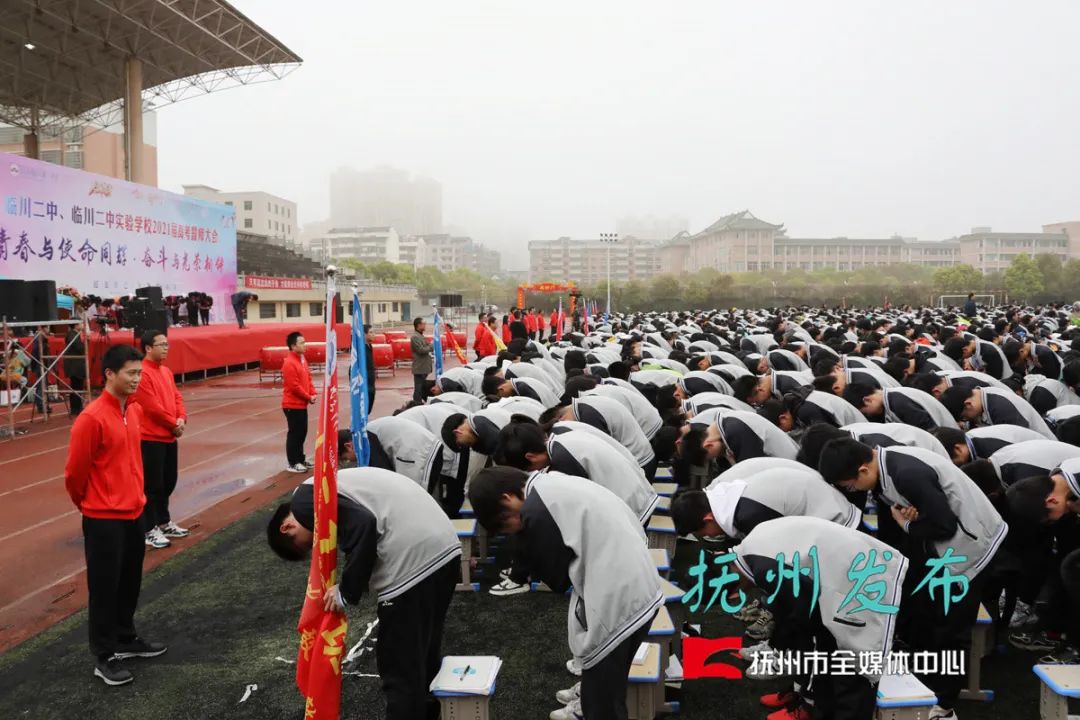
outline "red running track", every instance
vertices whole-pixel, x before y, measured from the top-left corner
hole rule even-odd
[[[29,434],[0,443],[0,598],[0,652],[7,650],[86,605],[85,569],[80,516],[65,492],[63,474],[71,422],[64,416],[44,425],[32,425]],[[180,442],[179,483],[169,506],[176,522],[193,530],[191,537],[174,541],[171,549],[147,551],[145,571],[296,486],[305,476],[283,472],[285,423],[280,406],[281,385],[260,384],[255,370],[188,384],[181,389],[189,415],[188,431]],[[386,415],[409,400],[412,390],[412,379],[407,368],[378,380],[374,416]],[[339,390],[343,396],[341,421],[347,427],[347,356],[342,356],[345,363],[339,368]],[[317,411],[309,412],[308,455],[313,455]],[[321,376],[314,381],[321,388]]]

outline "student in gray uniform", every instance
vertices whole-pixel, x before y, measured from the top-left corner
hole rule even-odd
[[[382,469],[366,467],[338,471],[338,544],[345,556],[339,584],[326,589],[326,604],[338,610],[357,605],[366,590],[376,595],[379,626],[376,661],[386,705],[387,720],[431,720],[439,716],[439,703],[427,695],[429,686],[441,666],[441,641],[446,614],[460,571],[461,548],[454,528],[434,499],[408,478]],[[275,553],[286,560],[299,561],[308,557],[315,537],[313,479],[309,479],[296,489],[290,501],[278,506],[267,527],[268,542]]]
[[[436,381],[432,393],[436,395],[444,393],[457,392],[463,392],[478,397],[482,397],[481,387],[484,377],[482,372],[465,367],[453,367],[446,369]]]
[[[438,500],[443,499],[443,456],[444,448],[440,440],[424,428],[411,421],[397,417],[389,416],[374,419],[367,424],[367,431],[370,447],[370,466],[396,472],[407,477]]]
[[[1003,425],[990,425],[971,429],[965,432],[955,428],[937,428],[931,432],[949,452],[951,458],[956,465],[961,466],[982,459],[987,459],[1001,449],[1017,443],[1046,439],[1042,434],[1028,428],[1016,425],[1005,424]]]
[[[784,581],[773,603],[776,626],[769,643],[773,650],[833,653],[839,651],[858,657],[862,653],[881,653],[887,658],[892,650],[897,608],[909,569],[906,558],[890,546],[848,527],[816,517],[783,517],[758,524],[736,548],[735,566],[739,574],[766,592],[777,588],[778,558],[782,552],[788,572],[794,571],[790,560],[798,553],[801,567],[807,568],[815,555],[817,596],[810,592],[809,578],[803,577],[797,597],[790,581]],[[876,710],[876,687],[881,677],[871,670],[867,675],[820,673],[812,679],[816,715],[831,720],[868,720]],[[864,608],[856,598],[844,603],[853,586],[849,571],[870,561],[882,568],[873,578],[880,583],[871,594],[877,603],[894,609],[888,613]],[[808,718],[812,715],[789,691],[778,696],[791,702],[786,717]]]
[[[484,401],[480,398],[469,393],[454,391],[449,392],[435,393],[426,400],[427,404],[453,404],[467,412],[474,412],[484,407]]]
[[[929,431],[936,427],[956,427],[956,422],[944,405],[930,394],[908,387],[893,388],[882,390],[859,384],[851,384],[844,390],[843,397],[869,419],[881,418],[885,422],[901,422]]]
[[[546,426],[558,421],[569,420],[576,420],[593,426],[609,435],[629,450],[650,481],[654,478],[658,462],[656,452],[632,414],[616,400],[600,396],[588,396],[573,399],[567,404],[550,409],[540,416],[540,424]]]
[[[709,459],[725,458],[729,463],[734,464],[746,459],[765,456],[772,457],[781,457],[794,460],[798,452],[798,445],[777,427],[764,418],[756,414],[739,411],[719,411],[715,416],[715,420],[709,424],[700,445]],[[695,420],[706,415],[702,413]]]
[[[553,471],[528,474],[513,467],[492,467],[479,473],[469,488],[469,496],[478,520],[491,533],[515,534],[533,575],[559,593],[571,589],[568,619],[568,640],[573,656],[582,662],[581,683],[556,696],[568,706],[551,714],[552,720],[625,720],[628,715],[626,703],[627,676],[635,654],[663,600],[659,578],[649,554],[644,531],[634,513],[619,498],[601,486]]]
[[[1042,418],[1027,401],[1013,393],[993,388],[966,388],[955,385],[942,394],[941,401],[954,418],[984,425],[1010,424],[1028,428],[1040,433],[1047,439],[1055,439],[1054,435]]]
[[[679,535],[693,534],[697,537],[727,537],[741,540],[762,522],[785,516],[813,516],[857,530],[861,522],[861,511],[846,500],[840,492],[826,483],[817,472],[802,465],[798,470],[780,467],[760,471],[744,478],[715,481],[704,490],[687,490],[676,495],[671,504],[671,516]]]
[[[987,569],[1008,533],[1008,526],[980,488],[946,458],[924,449],[903,447],[873,448],[852,439],[837,439],[825,444],[819,460],[819,470],[827,482],[848,491],[871,491],[877,496],[879,507],[886,507],[908,538],[901,550],[913,561],[912,587],[906,590],[901,627],[904,636],[915,649],[936,651],[968,649],[971,630],[976,620],[982,591],[983,571]],[[954,559],[948,568],[952,575],[965,574],[969,583],[968,592],[945,612],[940,591],[932,601],[926,587],[912,595],[915,585],[928,573],[928,562],[948,555]],[[962,677],[954,675],[931,675],[923,679],[938,697],[938,709],[929,713],[931,718],[955,718],[953,708],[962,685]]]

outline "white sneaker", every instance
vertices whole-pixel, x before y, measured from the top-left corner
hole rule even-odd
[[[1037,616],[1032,607],[1025,603],[1018,601],[1009,624],[1010,629],[1016,629],[1024,627],[1037,621]]]
[[[930,709],[928,716],[928,720],[959,720],[955,710],[947,710],[936,705]]]
[[[563,708],[551,712],[549,715],[550,720],[582,720],[583,716],[581,707],[580,698],[572,702]]]
[[[297,463],[286,468],[288,472],[297,473],[308,473],[309,469],[302,463]]]
[[[145,542],[146,546],[156,549],[163,549],[168,547],[171,545],[171,541],[167,539],[159,528],[155,527],[145,534]]]
[[[575,676],[580,677],[582,674],[582,667],[579,660],[576,658],[572,658],[566,662],[566,668],[568,672]]]
[[[531,588],[528,583],[518,584],[508,578],[503,580],[489,590],[489,594],[499,597],[503,597],[516,595],[530,592]]]
[[[182,538],[187,536],[190,534],[189,530],[178,526],[175,522],[171,521],[158,528],[166,538]]]
[[[302,464],[309,470],[313,469],[315,465],[313,461],[304,459],[306,460]]]
[[[556,693],[556,700],[565,705],[569,705],[575,701],[580,699],[580,687],[581,685],[580,680],[571,687],[567,689],[561,690]]]

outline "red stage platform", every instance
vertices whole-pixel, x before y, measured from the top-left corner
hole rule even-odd
[[[225,324],[194,327],[172,327],[167,330],[170,347],[166,365],[179,375],[258,362],[261,348],[269,346],[284,346],[286,337],[290,332],[300,331],[308,342],[325,342],[325,326],[320,323],[262,323],[249,325],[241,331],[235,325]],[[88,350],[91,361],[90,372],[96,386],[100,384],[100,358],[107,346],[119,344],[133,344],[134,335],[132,330],[116,330],[104,335],[92,333]],[[339,324],[335,327],[339,351],[350,348],[350,325]],[[49,354],[55,357],[64,347],[64,337],[60,335],[49,338]],[[62,363],[58,363],[55,372],[63,378]]]

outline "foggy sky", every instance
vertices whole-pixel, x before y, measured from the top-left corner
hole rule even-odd
[[[696,232],[726,213],[746,209],[771,222],[783,222],[793,237],[881,237],[895,234],[937,241],[986,224],[999,231],[1038,231],[1043,223],[1080,219],[1080,51],[1077,46],[1080,4],[1069,0],[1028,3],[1009,1],[696,2],[461,0],[400,0],[392,2],[233,0],[237,7],[304,58],[303,66],[282,81],[222,92],[164,108],[158,113],[159,184],[177,192],[182,184],[205,183],[227,191],[265,190],[298,202],[300,224],[326,219],[329,209],[328,174],[340,164],[363,169],[384,163],[436,178],[444,185],[444,220],[503,251],[504,268],[524,268],[526,241],[563,236],[588,237],[613,230],[619,215],[685,215]]]

